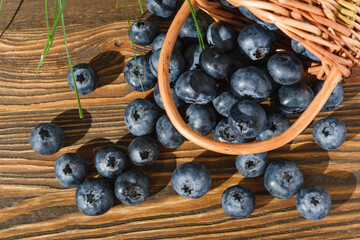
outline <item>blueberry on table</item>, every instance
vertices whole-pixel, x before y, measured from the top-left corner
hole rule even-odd
[[[314,97],[314,93],[310,87],[303,83],[299,82],[291,85],[283,85],[277,92],[275,100],[275,104],[278,110],[285,114],[297,113],[305,110],[311,102]]]
[[[80,95],[84,95],[88,94],[92,92],[96,89],[98,82],[98,77],[96,71],[89,64],[85,63],[81,63],[74,66],[73,65],[73,70],[76,84],[78,92]],[[75,91],[75,88],[71,72],[69,69],[68,76],[68,84],[72,91]]]
[[[251,190],[244,186],[240,185],[236,185],[228,188],[223,192],[221,199],[223,211],[229,216],[233,218],[241,219],[249,217],[251,215],[255,208],[256,203],[256,199],[254,194]]]
[[[276,136],[280,134],[286,130],[290,127],[290,122],[286,115],[283,114],[277,111],[268,111],[270,112],[266,112],[267,118],[267,120],[266,129],[255,138],[259,141],[260,141],[268,139]]]
[[[210,190],[211,186],[211,177],[209,172],[207,168],[203,164],[195,162],[188,162],[177,167],[172,174],[171,178],[171,182],[174,189],[179,195],[185,197],[194,199],[199,198],[206,194]]]
[[[134,100],[128,104],[125,110],[124,115],[125,124],[131,133],[136,136],[141,136],[149,134],[153,131],[155,126],[158,112],[156,106],[148,100],[139,98]]]
[[[255,21],[257,23],[270,30],[276,30],[279,28],[274,24],[263,21],[256,16],[252,13],[245,7],[239,7],[239,11],[247,18],[250,20]]]
[[[127,63],[125,68],[124,71],[124,77],[127,83],[130,87],[132,89],[139,92],[151,90],[157,82],[157,78],[153,75],[150,69],[149,61],[149,57],[145,56],[137,56],[136,60],[137,58],[138,68],[136,65],[135,59],[133,58]]]
[[[127,157],[125,152],[122,148],[115,145],[114,145],[103,147],[97,151],[95,158],[95,166],[99,174],[105,177],[110,178],[115,178],[123,172],[127,165]]]
[[[307,56],[305,51],[305,47],[299,42],[293,39],[291,41],[291,45],[294,52],[303,56]]]
[[[228,120],[229,119],[225,118],[218,123],[214,131],[214,139],[222,142],[235,143],[242,143],[246,142],[246,139],[238,137],[234,134],[228,122]]]
[[[236,47],[237,41],[237,35],[235,31],[229,24],[222,22],[214,22],[208,27],[207,32],[207,40],[210,46],[213,46],[222,51],[227,52],[231,51],[232,50]]]
[[[304,74],[304,68],[300,59],[293,54],[285,52],[281,52],[273,55],[269,60],[267,64],[267,68],[274,81],[280,84],[285,85],[290,85],[299,82],[302,78]]]
[[[221,79],[227,77],[232,67],[231,59],[226,53],[219,49],[214,47],[210,47],[203,50],[200,55],[200,59],[199,63],[202,70],[210,76],[214,78],[215,79]]]
[[[333,110],[340,106],[343,101],[344,97],[344,91],[341,83],[339,82],[332,92],[330,96],[325,104],[322,109],[323,110],[327,111],[329,110]],[[324,83],[324,81],[320,80],[316,80],[316,82],[312,85],[312,89],[315,95],[320,91]]]
[[[191,14],[189,14],[189,15],[185,21],[179,33],[180,38],[187,42],[194,43],[194,42],[198,42],[198,35],[195,23]],[[208,23],[206,19],[199,14],[196,14],[196,18],[200,29],[201,35],[205,41],[206,36],[206,32],[209,24]]]
[[[231,91],[230,87],[224,87],[218,89],[218,94],[212,101],[214,107],[216,111],[225,117],[228,117],[229,112],[231,108],[234,104],[240,100],[237,95],[232,92],[234,91]]]
[[[317,221],[322,219],[328,215],[331,209],[331,199],[329,193],[324,189],[319,187],[313,186],[309,186],[311,187],[302,188],[299,192],[296,198],[296,205],[297,209],[301,215],[305,218],[313,221]]]
[[[114,191],[117,198],[124,204],[132,206],[142,203],[149,195],[150,191],[150,184],[148,178],[141,171],[134,169],[125,172],[118,176],[115,182],[115,187]]]
[[[269,164],[265,171],[264,180],[264,185],[268,192],[273,196],[277,198],[284,199],[288,199],[294,196],[300,189],[304,181],[303,176],[300,170],[294,162],[284,159],[280,159],[282,160],[277,160]]]
[[[212,101],[216,97],[217,89],[215,80],[206,74],[201,70],[192,70],[186,72],[182,74],[176,82],[174,89],[177,96],[182,100],[188,103],[206,104]]]
[[[185,139],[177,130],[173,125],[169,119],[167,115],[165,115],[160,117],[157,121],[156,126],[156,130],[157,138],[165,147],[170,148],[176,148],[178,147],[183,143]]]
[[[160,94],[158,83],[156,83],[153,93],[155,101],[160,108],[163,109],[164,109],[163,103]],[[170,89],[173,99],[173,101],[176,107],[179,108],[183,103],[183,101],[178,98],[180,97],[177,96],[175,91],[173,87],[170,87]]]
[[[55,153],[59,151],[62,147],[64,143],[64,135],[62,129],[58,126],[54,124],[50,123],[44,123],[36,126],[32,131],[30,135],[30,144],[33,150],[38,153],[42,155],[50,155]]]
[[[142,20],[140,21],[135,21],[131,26],[132,40],[134,44],[141,46],[146,46],[151,44],[157,35],[158,29],[157,25],[153,22],[148,20]],[[130,31],[129,29],[129,38],[131,41]]]
[[[231,78],[230,83],[232,88],[241,99],[247,99],[252,100],[257,102],[261,102],[265,100],[271,95],[273,91],[273,87],[271,81],[266,72],[258,67],[252,66],[246,66],[240,68],[234,72]]]
[[[158,145],[154,139],[152,137],[148,136],[139,136],[141,137],[137,137],[131,141],[129,146],[128,148],[128,152],[130,159],[134,165],[139,166],[148,166],[154,164],[155,162],[158,158],[159,154],[159,150]]]
[[[230,126],[236,136],[243,138],[251,138],[255,137],[261,133],[265,129],[266,125],[266,114],[262,107],[258,104],[252,101],[248,100],[243,100],[234,104],[230,110],[229,117],[228,116]]]
[[[242,155],[238,155],[236,158],[235,164],[238,171],[238,172],[246,178],[254,178],[262,175],[265,171],[268,160],[268,156],[267,152],[262,152],[264,153],[250,154]]]
[[[209,105],[191,104],[186,110],[186,119],[185,119],[188,125],[197,132],[205,136],[207,135],[215,128],[216,124],[216,118],[215,113]]]
[[[160,17],[165,18],[170,17],[177,9],[179,4],[179,0],[146,0],[146,6],[149,11],[153,14]]]
[[[79,185],[76,191],[76,202],[79,209],[83,214],[90,216],[95,216],[100,215],[106,213],[110,209],[113,204],[114,200],[114,194],[109,184],[104,179],[98,179],[92,178],[85,181]]]
[[[305,49],[306,55],[312,60],[319,62],[321,62],[321,61],[316,55],[312,53],[307,49]]]
[[[200,69],[200,56],[201,52],[202,52],[199,44],[193,43],[195,44],[192,44],[188,47],[186,49],[184,53],[184,57],[186,61],[186,68],[187,72],[189,70]],[[205,45],[206,47],[206,42]]]
[[[265,28],[259,24],[253,24],[244,28],[240,33],[237,40],[239,46],[246,54],[251,60],[259,60],[264,58],[271,53],[274,46],[275,40],[275,34],[270,30]]]
[[[346,127],[344,123],[340,120],[336,118],[325,118],[320,120],[319,120],[315,125],[313,129],[313,137],[317,144],[322,148],[326,150],[330,150],[335,149],[339,147],[344,143],[346,136]]]
[[[85,160],[80,156],[74,153],[67,153],[63,155],[56,161],[54,169],[55,175],[57,179],[62,186],[69,187],[73,187],[77,186],[82,183],[85,179],[87,174],[87,165]]]
[[[162,48],[163,43],[165,39],[166,33],[161,33],[157,35],[157,36],[154,40],[152,44],[152,51],[154,52]],[[181,39],[178,37],[176,40],[174,47],[174,50],[176,50],[180,52],[183,52],[184,50],[184,45]]]

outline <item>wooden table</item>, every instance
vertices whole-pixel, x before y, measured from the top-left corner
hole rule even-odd
[[[359,69],[355,69],[351,78],[345,80],[345,101],[335,112],[321,112],[316,120],[328,116],[337,117],[346,124],[348,133],[345,143],[335,151],[323,151],[315,143],[311,135],[313,124],[290,144],[269,153],[270,160],[285,158],[295,161],[303,172],[305,180],[304,186],[315,185],[326,188],[331,195],[333,207],[330,215],[321,221],[313,222],[302,218],[296,209],[295,197],[287,200],[275,199],[267,193],[263,185],[263,178],[245,179],[235,170],[234,157],[218,154],[202,149],[187,141],[176,150],[161,149],[161,155],[155,165],[143,169],[151,183],[151,196],[141,205],[130,207],[116,202],[109,212],[101,216],[89,217],[80,213],[75,203],[75,189],[62,188],[54,177],[53,166],[58,157],[67,152],[74,152],[82,155],[88,162],[91,176],[97,176],[94,166],[94,152],[100,147],[110,143],[115,143],[126,148],[133,137],[129,133],[124,123],[123,114],[126,105],[134,98],[143,97],[143,93],[134,93],[125,83],[122,72],[127,61],[133,57],[127,34],[127,25],[123,3],[116,9],[114,0],[81,1],[77,0],[68,1],[65,11],[65,20],[72,63],[89,62],[96,66],[100,79],[99,89],[89,95],[80,97],[86,117],[78,119],[77,107],[74,93],[68,88],[67,81],[68,64],[60,28],[56,33],[55,41],[38,75],[34,74],[47,37],[43,0],[5,0],[0,18],[0,32],[4,30],[0,40],[0,238],[9,239],[25,238],[38,239],[85,239],[89,238],[124,239],[166,239],[170,238],[203,239],[360,239],[360,134],[360,81]],[[171,186],[170,177],[176,166],[189,161],[201,162],[210,170],[213,182],[211,190],[202,198],[193,200],[178,196]],[[225,215],[221,207],[221,194],[226,188],[236,184],[245,185],[255,192],[257,201],[256,209],[249,219],[235,220]],[[29,135],[33,127],[42,122],[54,122],[63,128],[66,138],[65,147],[53,156],[42,156],[34,152],[29,145]],[[136,0],[130,0],[129,5],[131,21],[150,18],[158,23],[161,30],[165,30],[170,22],[152,16],[148,13],[141,15]],[[137,54],[146,54],[151,48],[137,48]],[[56,1],[49,1],[49,5],[52,10]],[[299,115],[293,115],[289,117],[293,122]]]

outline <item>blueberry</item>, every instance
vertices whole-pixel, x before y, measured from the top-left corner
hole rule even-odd
[[[208,27],[207,32],[207,40],[209,44],[209,45],[214,46],[218,49],[222,50],[220,51],[228,52],[232,50],[236,47],[237,40],[237,35],[235,31],[229,24],[222,22],[214,22]]]
[[[266,114],[262,107],[258,104],[252,101],[248,100],[243,100],[234,104],[230,110],[229,117],[229,123],[235,135],[242,138],[251,138],[255,137],[259,134],[265,129],[266,125]]]
[[[124,113],[124,117],[125,123],[127,127],[132,134],[136,136],[141,136],[149,134],[154,130],[158,112],[156,106],[152,103],[145,99],[135,99],[127,105]]]
[[[320,147],[324,149],[329,150],[335,149],[339,147],[344,143],[346,136],[346,127],[344,123],[338,119],[334,118],[325,118],[320,120],[315,124],[315,125],[313,129],[313,137],[316,142]]]
[[[42,155],[50,155],[55,153],[59,151],[62,147],[64,143],[64,137],[62,129],[58,126],[54,124],[50,123],[44,123],[36,126],[32,131],[30,135],[30,144],[33,150],[38,153]]]
[[[195,23],[191,14],[189,14],[189,15],[185,21],[179,33],[179,36],[184,40],[191,43],[198,42],[198,35]],[[201,35],[202,35],[203,39],[205,39],[208,26],[209,25],[206,19],[202,16],[200,14],[196,14],[196,18],[199,26]]]
[[[262,153],[252,154],[242,155],[238,155],[236,158],[236,167],[239,173],[245,177],[246,178],[252,178],[260,176],[264,174],[268,160],[268,156],[266,151]]]
[[[261,133],[257,136],[257,140],[260,141],[265,140],[271,138],[280,134],[286,130],[290,127],[290,122],[286,115],[276,111],[270,111],[266,113],[267,115],[267,120],[266,129]]]
[[[250,59],[255,60],[259,60],[265,58],[272,50],[274,46],[275,40],[275,36],[272,31],[265,28],[258,24],[253,24],[244,28],[240,33],[237,40],[239,46],[246,54]]]
[[[78,92],[80,95],[84,95],[88,94],[92,92],[96,89],[98,82],[98,77],[96,72],[90,65],[85,63],[81,63],[74,66],[73,65],[73,70],[76,84]],[[71,72],[69,69],[68,76],[68,84],[72,91],[75,91],[75,88]]]
[[[163,43],[166,35],[166,33],[160,33],[154,40],[152,44],[152,51],[154,52],[162,48]],[[181,39],[178,37],[176,40],[174,47],[174,50],[176,50],[180,52],[183,52],[184,50],[184,45]]]
[[[178,78],[185,70],[186,65],[185,60],[182,54],[175,50],[172,53],[169,65],[169,81],[171,82],[175,82]],[[160,49],[156,51],[151,55],[149,60],[151,72],[153,73],[153,75],[157,77],[158,73],[159,56],[160,56],[161,49]]]
[[[217,97],[212,100],[213,105],[216,111],[225,117],[228,117],[229,112],[233,104],[234,104],[239,101],[239,97],[238,99],[237,95],[233,94],[230,88],[228,87],[224,87],[219,89]]]
[[[157,120],[156,127],[157,138],[165,147],[170,148],[176,148],[180,146],[184,141],[185,139],[177,130],[173,125],[169,119],[167,115],[165,115],[161,117]]]
[[[304,180],[302,174],[300,170],[294,162],[284,159],[280,159],[282,160],[277,160],[269,164],[265,171],[264,180],[264,185],[268,192],[273,196],[282,199],[288,199],[294,196],[298,192],[302,185]]]
[[[215,128],[216,122],[216,118],[215,113],[209,105],[208,105],[191,104],[186,110],[186,120],[189,126],[197,132],[201,134],[206,136],[207,135]]]
[[[127,163],[127,157],[125,151],[121,148],[115,145],[110,145],[112,146],[107,146],[102,148],[97,151],[95,158],[95,166],[99,174],[105,177],[110,178],[115,178],[123,172],[126,167]]]
[[[256,22],[257,23],[270,30],[276,30],[279,28],[274,24],[263,21],[250,12],[246,7],[239,7],[239,11],[247,18],[251,20]]]
[[[118,176],[115,182],[115,187],[114,191],[117,198],[124,204],[132,206],[142,203],[149,195],[150,191],[150,184],[148,179],[140,170],[132,169],[126,172],[125,172]]]
[[[255,208],[256,203],[256,199],[254,194],[251,190],[244,186],[240,185],[236,185],[228,188],[223,192],[221,200],[223,209],[226,214],[231,217],[240,219],[247,218],[251,215]]]
[[[146,6],[149,11],[153,14],[160,17],[165,18],[169,17],[177,10],[179,3],[179,1],[177,0],[146,0]]]
[[[187,63],[186,68],[186,70],[193,70],[199,68],[200,55],[202,51],[201,50],[200,46],[201,45],[193,43],[195,44],[191,44],[185,51],[184,56]]]
[[[171,182],[174,189],[179,195],[185,197],[194,199],[199,198],[206,194],[210,190],[211,186],[211,177],[209,172],[207,168],[203,164],[195,162],[188,162],[177,167],[174,171],[171,177]]]
[[[344,98],[344,91],[341,83],[339,82],[331,94],[329,98],[325,104],[322,109],[326,111],[335,109],[339,106],[340,106]],[[315,95],[320,91],[324,83],[325,82],[321,80],[317,80],[312,86],[312,89]]]
[[[131,59],[126,65],[124,72],[124,77],[127,83],[130,87],[132,89],[139,92],[151,90],[157,82],[157,78],[153,75],[150,69],[149,60],[150,59],[146,56],[139,56],[137,57],[138,69],[134,58]],[[140,78],[139,80],[139,76],[140,74]]]
[[[310,50],[305,49],[306,55],[312,60],[319,62],[321,62],[321,60],[315,55],[309,51]]]
[[[241,50],[237,47],[231,51],[227,53],[231,60],[232,66],[232,67],[229,72],[227,77],[230,78],[236,70],[246,65],[247,65],[248,61],[251,61],[242,50]]]
[[[301,43],[293,39],[291,41],[291,45],[294,52],[303,56],[305,56],[306,55],[305,48]]]
[[[159,150],[158,145],[154,139],[152,137],[148,136],[140,136],[132,140],[128,148],[128,151],[130,159],[134,165],[139,166],[148,166],[154,164],[155,162],[158,158],[159,154]]]
[[[220,3],[225,6],[227,7],[234,8],[238,8],[234,6],[227,1],[225,0],[220,0]]]
[[[234,72],[231,78],[230,83],[232,88],[240,98],[245,99],[253,100],[257,102],[263,101],[267,98],[272,94],[273,88],[271,81],[266,72],[259,68],[254,66],[247,66],[240,68]]]
[[[217,125],[214,131],[214,139],[222,142],[237,143],[242,143],[246,142],[246,139],[237,137],[233,132],[228,122],[228,118],[221,120]]]
[[[79,185],[76,191],[76,202],[79,209],[82,213],[89,216],[93,216],[100,215],[106,213],[110,209],[113,204],[114,200],[113,192],[109,184],[104,179],[98,179],[92,178],[85,181]]]
[[[328,215],[331,209],[331,199],[329,193],[324,189],[319,187],[311,186],[310,187],[302,188],[299,192],[296,198],[296,205],[297,209],[301,215],[305,218],[310,220],[317,221],[322,219]]]
[[[216,79],[221,79],[226,77],[232,66],[231,65],[231,58],[225,53],[219,49],[218,49],[214,47],[210,47],[212,48],[208,48],[204,49],[200,55],[200,66],[204,72],[208,74],[210,76]]]
[[[158,83],[156,83],[155,87],[153,92],[155,101],[160,108],[164,109],[163,103],[160,95]],[[183,101],[179,99],[179,98],[176,94],[174,88],[171,87],[170,89],[173,99],[175,105],[178,109],[183,103]]]
[[[275,104],[278,110],[286,114],[296,113],[301,112],[306,109],[311,102],[314,97],[314,94],[310,87],[303,83],[299,82],[291,85],[285,85],[281,87],[278,91],[276,95]]]
[[[281,52],[273,55],[269,60],[267,66],[269,72],[273,79],[278,83],[284,85],[290,85],[299,82],[302,78],[304,74],[304,68],[301,61],[294,55],[290,53],[285,52]]]
[[[175,85],[175,92],[178,97],[182,100],[188,103],[206,104],[212,101],[216,97],[216,93],[217,89],[215,80],[210,77],[200,70],[192,70],[186,72],[181,75]]]
[[[151,44],[157,35],[158,29],[157,25],[154,22],[146,20],[143,20],[139,21],[135,21],[130,27],[132,35],[132,40],[134,44],[141,46],[146,46]],[[129,29],[129,38],[131,41],[130,31]]]
[[[80,156],[76,154],[72,153],[67,153],[63,155],[56,161],[54,169],[55,175],[57,179],[62,186],[69,187],[73,187],[77,186],[83,182],[87,174],[87,165],[85,160]]]

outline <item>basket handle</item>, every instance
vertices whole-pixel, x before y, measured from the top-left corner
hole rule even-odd
[[[198,133],[191,128],[184,122],[175,105],[170,91],[169,74],[169,65],[170,59],[175,42],[180,30],[189,14],[190,10],[187,1],[185,1],[173,20],[166,35],[160,55],[158,73],[158,82],[160,94],[166,112],[170,120],[176,129],[186,138],[197,145],[212,151],[220,153],[234,155],[247,154],[251,154],[270,151],[280,147],[288,143],[304,131],[320,111],[326,102],[332,92],[338,83],[342,78],[342,74],[334,66],[331,70],[321,89],[307,108],[297,120],[285,131],[281,134],[272,138],[262,141],[247,143],[227,143],[211,139]],[[196,4],[196,0],[190,0],[192,5]]]

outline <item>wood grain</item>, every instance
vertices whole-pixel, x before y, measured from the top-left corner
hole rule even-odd
[[[78,211],[74,200],[75,189],[64,189],[56,180],[53,171],[54,164],[57,158],[67,152],[75,152],[82,155],[89,164],[90,176],[98,177],[93,165],[94,154],[99,147],[115,142],[126,149],[133,137],[126,129],[123,117],[124,107],[134,98],[143,97],[143,93],[134,93],[125,83],[122,72],[127,61],[132,58],[131,44],[128,40],[124,7],[115,8],[115,1],[69,1],[66,7],[65,16],[70,50],[73,63],[88,62],[97,68],[100,78],[100,87],[90,95],[81,96],[85,118],[79,120],[74,93],[69,90],[67,83],[68,66],[61,32],[57,31],[53,46],[38,75],[34,75],[46,38],[46,27],[42,0],[24,1],[13,22],[0,39],[0,239],[7,239],[174,239],[360,239],[360,190],[359,186],[360,170],[360,69],[355,69],[351,78],[344,80],[345,100],[335,112],[322,112],[306,131],[289,144],[269,153],[270,160],[287,158],[296,162],[304,174],[305,186],[314,185],[326,188],[331,195],[333,206],[330,215],[321,221],[313,222],[302,218],[296,209],[295,198],[284,200],[272,198],[263,187],[263,178],[245,179],[236,171],[233,157],[207,151],[187,141],[177,149],[171,150],[161,147],[160,159],[153,166],[142,169],[151,181],[151,196],[142,204],[132,207],[122,205],[117,201],[112,209],[102,216],[88,217]],[[209,169],[213,182],[211,190],[202,198],[195,200],[182,198],[171,188],[170,177],[175,167],[187,161],[201,162]],[[221,194],[226,188],[236,184],[243,184],[256,193],[256,209],[249,219],[235,220],[226,216],[221,209]],[[33,126],[43,122],[53,122],[62,127],[66,138],[65,147],[53,156],[42,156],[32,151],[28,139]],[[315,122],[327,116],[340,118],[347,125],[347,140],[338,150],[326,152],[320,149],[312,139],[312,128]],[[3,11],[0,16],[0,31],[8,25],[20,1],[4,1]],[[129,5],[132,20],[150,18],[158,23],[163,31],[170,21],[156,18],[147,13],[141,16],[136,1],[130,0]],[[150,47],[136,49],[138,54],[145,54],[150,51]],[[292,123],[299,115],[290,115]],[[151,91],[145,94],[151,99]]]

